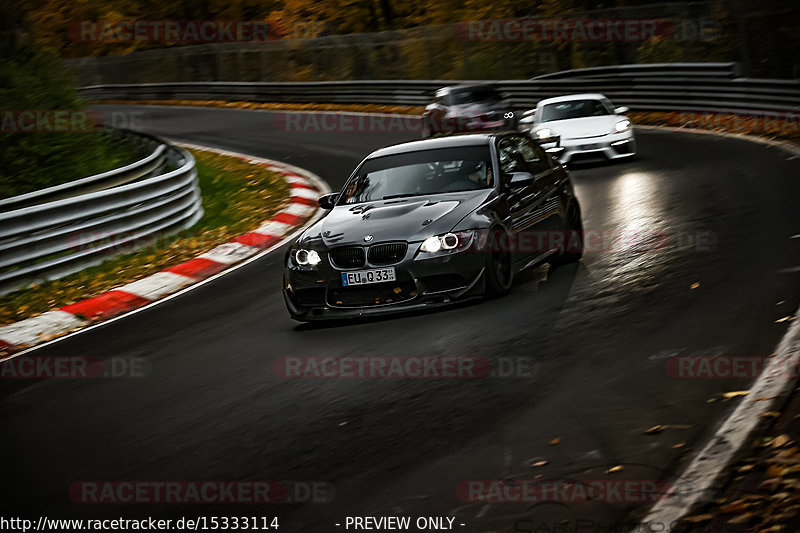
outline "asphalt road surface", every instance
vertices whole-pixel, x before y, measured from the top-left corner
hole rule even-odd
[[[274,252],[223,277],[155,307],[42,348],[34,355],[141,358],[148,364],[145,378],[2,381],[2,514],[51,518],[226,515],[279,516],[282,531],[343,532],[346,516],[452,516],[458,531],[554,531],[564,519],[588,532],[630,522],[650,505],[632,500],[580,502],[571,497],[540,503],[470,501],[457,493],[467,480],[657,480],[678,484],[675,474],[740,399],[711,401],[726,391],[745,389],[753,379],[677,379],[666,370],[672,356],[767,356],[789,324],[775,321],[793,313],[800,302],[800,160],[777,149],[745,141],[685,133],[639,131],[639,158],[626,163],[589,165],[571,170],[588,231],[653,237],[659,245],[594,245],[579,265],[550,270],[545,266],[521,277],[508,297],[424,314],[319,327],[300,325],[289,318],[281,295],[282,251]],[[144,129],[170,138],[272,158],[309,169],[337,189],[364,155],[378,147],[418,137],[416,132],[283,131],[280,113],[216,109],[100,106],[101,111],[141,112]],[[69,487],[86,480],[274,480],[313,482],[329,491],[312,502],[299,492],[294,503],[267,505],[84,504],[71,501]],[[285,379],[275,373],[274,362],[283,356],[451,356],[487,358],[497,375],[476,379]],[[657,435],[644,432],[655,425],[669,426]]]

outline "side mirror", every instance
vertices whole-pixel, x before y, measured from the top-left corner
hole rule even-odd
[[[625,106],[620,106],[622,107],[618,107],[614,110],[616,114],[621,115],[626,113],[630,111],[630,109],[629,108]]]
[[[510,189],[516,189],[525,187],[533,184],[535,178],[531,173],[527,172],[514,172],[511,176],[509,183]]]
[[[535,114],[535,107],[534,109],[530,109],[522,113],[523,117],[527,117],[532,116]]]
[[[565,148],[561,146],[556,146],[554,147],[548,148],[544,151],[549,154],[554,160],[558,161],[564,152]]]
[[[560,135],[551,135],[550,137],[544,138],[539,138],[538,136],[534,136],[537,142],[541,145],[546,144],[555,143],[555,147],[560,147]]]
[[[339,195],[338,193],[332,193],[321,196],[317,202],[321,208],[328,210],[334,207]]]

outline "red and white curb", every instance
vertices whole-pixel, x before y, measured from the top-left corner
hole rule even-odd
[[[318,197],[331,191],[328,185],[316,175],[304,169],[272,160],[254,157],[243,154],[183,143],[175,143],[196,150],[208,151],[241,159],[281,174],[291,187],[289,205],[257,228],[216,247],[195,258],[94,297],[53,310],[0,328],[0,361],[22,354],[25,350],[94,324],[146,307],[209,281],[280,247],[308,224],[319,218],[322,213],[317,204]]]

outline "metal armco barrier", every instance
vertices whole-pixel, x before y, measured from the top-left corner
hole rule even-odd
[[[115,253],[128,251],[156,236],[190,227],[202,216],[203,211],[194,158],[187,151],[154,138],[130,132],[127,135],[136,135],[153,148],[151,153],[139,161],[121,168],[58,186],[3,200],[0,204],[0,294],[8,293],[32,281],[58,278],[99,262]]]
[[[532,107],[543,98],[579,92],[601,92],[618,105],[624,105],[635,111],[709,111],[713,112],[800,111],[800,81],[739,78],[735,77],[737,71],[735,63],[704,63],[696,64],[676,63],[649,65],[628,65],[569,71],[531,80],[482,81],[496,86],[517,108]],[[429,103],[435,90],[443,86],[477,81],[434,80],[410,81],[368,81],[292,82],[281,83],[261,82],[196,82],[89,86],[82,89],[82,96],[95,99],[138,100],[216,100],[291,103],[322,103],[381,104],[423,106]]]

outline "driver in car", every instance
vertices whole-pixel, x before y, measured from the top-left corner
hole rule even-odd
[[[484,161],[479,161],[475,162],[464,162],[469,165],[468,170],[468,179],[480,187],[491,187],[493,183],[493,175],[491,165]]]

